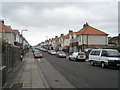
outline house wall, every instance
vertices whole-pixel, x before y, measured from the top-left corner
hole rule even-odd
[[[5,32],[4,37],[9,43],[14,45],[14,41],[16,40],[16,37],[14,33],[6,33]]]
[[[63,46],[69,46],[70,42],[70,39],[69,38],[65,38],[64,41]]]
[[[91,45],[107,45],[108,43],[108,37],[105,35],[82,35],[78,36],[78,41],[80,46],[80,42],[81,44],[85,44],[88,45],[86,44]]]

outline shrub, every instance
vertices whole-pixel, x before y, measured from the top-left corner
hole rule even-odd
[[[1,38],[0,39],[0,48],[2,48],[2,52],[4,52],[4,51],[8,46],[9,44],[5,39]]]

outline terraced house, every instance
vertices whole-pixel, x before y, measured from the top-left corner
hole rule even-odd
[[[71,30],[69,30],[69,33],[65,35],[63,34],[62,34],[58,37],[59,36],[54,36],[56,37],[45,41],[44,46],[45,47],[46,45],[46,47],[51,49],[52,46],[52,49],[58,50],[62,50],[66,52],[66,53],[70,53],[78,51],[85,51],[85,49],[93,48],[98,47],[103,47],[108,45],[108,34],[91,26],[87,23],[83,25],[83,28],[76,32],[74,32]],[[43,42],[42,43],[43,45]]]
[[[84,51],[87,47],[88,48],[103,47],[108,45],[108,34],[95,28],[91,26],[90,27],[87,23],[83,25],[83,28],[76,32],[75,32],[71,35],[70,36],[70,52],[80,51]]]
[[[4,20],[0,20],[0,36],[6,40],[7,41],[9,41],[7,42],[13,46],[21,47],[22,46],[28,46],[29,44],[25,38],[20,34],[19,30],[15,29],[12,29],[11,26],[6,25],[4,24]]]

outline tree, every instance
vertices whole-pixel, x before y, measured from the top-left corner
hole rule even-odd
[[[5,39],[1,38],[0,39],[0,47],[2,50],[3,53],[4,51],[8,46],[9,44]]]

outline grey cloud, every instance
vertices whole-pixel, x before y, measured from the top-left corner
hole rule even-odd
[[[21,3],[11,2],[4,2],[2,5],[2,14],[4,18],[9,20],[10,22],[19,27],[25,27],[31,30],[31,34],[33,30],[34,31],[42,33],[41,32],[41,31],[45,33],[51,37],[61,33],[67,33],[68,31],[68,29],[72,29],[76,31],[82,28],[82,25],[87,22],[94,27],[99,28],[106,31],[105,32],[115,31],[113,30],[115,30],[117,26],[118,14],[117,7],[117,3],[109,2],[68,2],[25,2]],[[34,35],[33,39],[35,37]],[[48,33],[49,32],[51,33]]]

